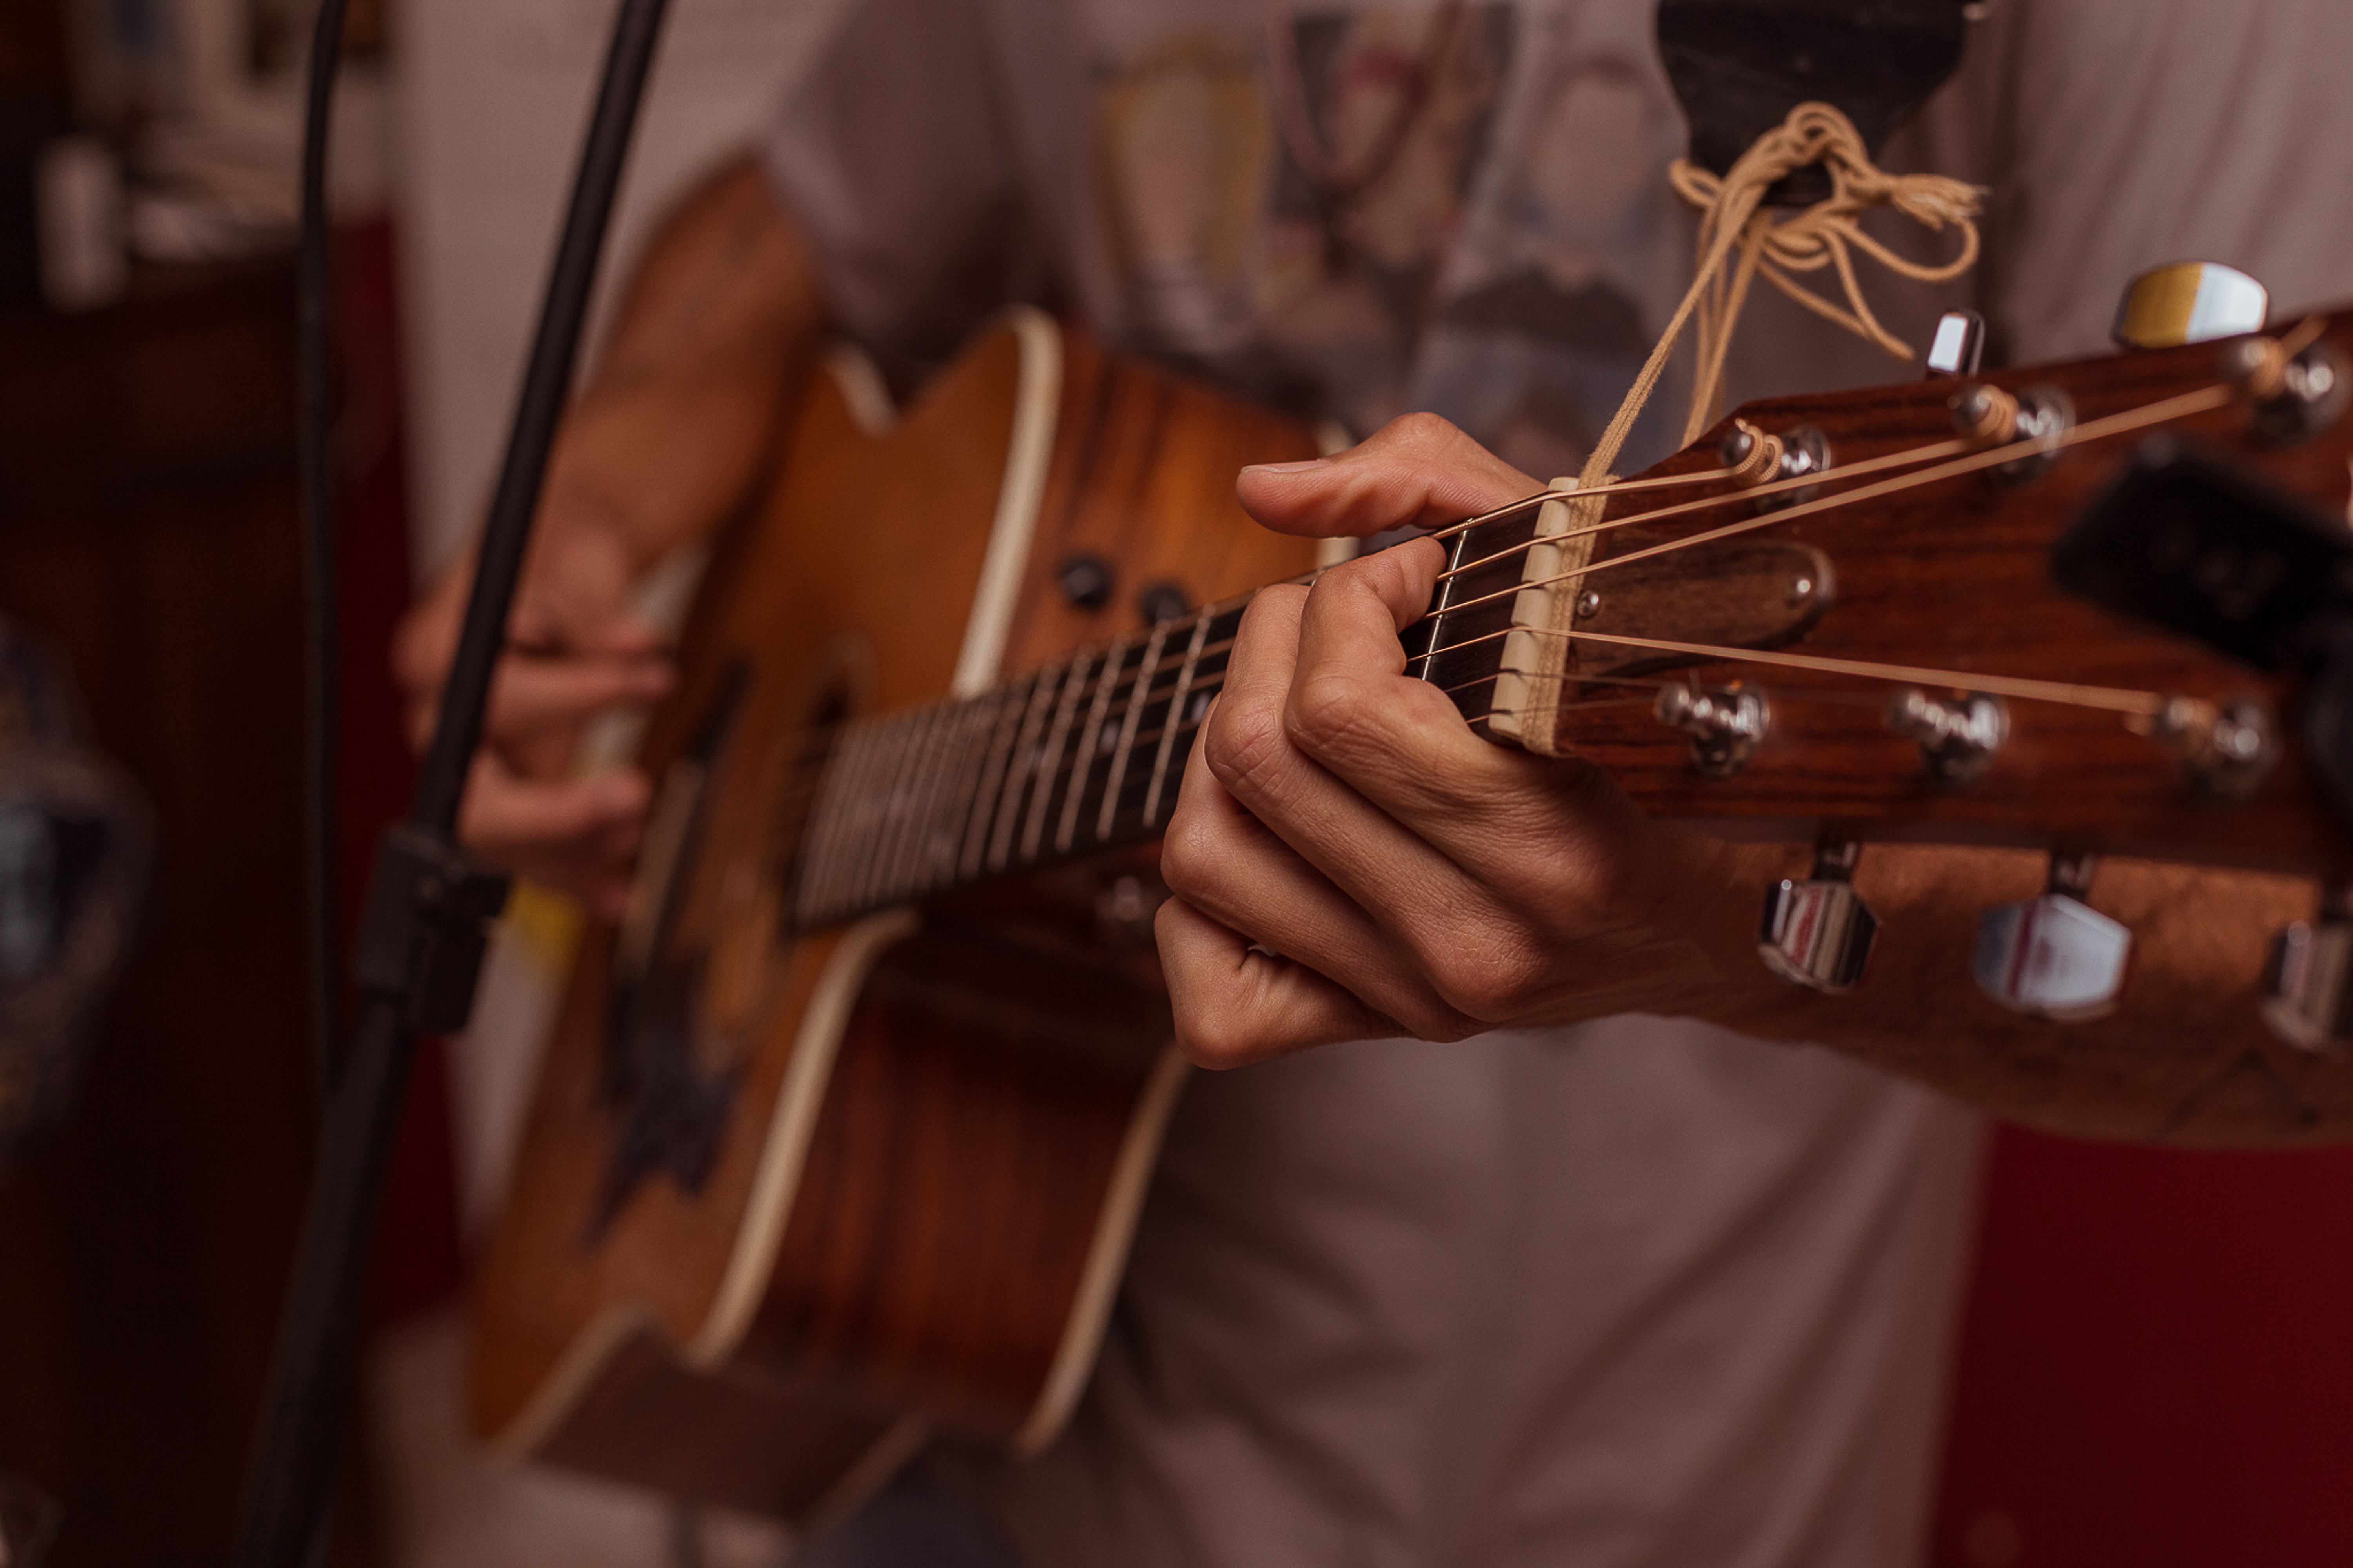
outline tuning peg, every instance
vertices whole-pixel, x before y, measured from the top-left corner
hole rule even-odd
[[[1852,886],[1852,878],[1862,847],[1852,842],[1826,842],[1817,847],[1811,873],[1805,880],[1782,879],[1767,888],[1757,945],[1766,965],[1785,980],[1812,990],[1837,995],[1850,990],[1862,980],[1874,945],[1879,921]]]
[[[1958,310],[1945,311],[1937,322],[1926,360],[1926,379],[1935,380],[1976,374],[1980,367],[1986,330],[1985,319],[1976,310]]]
[[[2295,445],[2321,434],[2342,418],[2353,390],[2353,368],[2333,343],[2324,337],[2308,342],[2292,353],[2286,342],[2256,333],[2241,339],[2223,349],[2222,374],[2251,401],[2257,433],[2274,445]]]
[[[1670,684],[1660,689],[1653,709],[1657,720],[1681,731],[1689,738],[1693,765],[1706,777],[1722,780],[1734,776],[1746,765],[1757,745],[1770,731],[1770,705],[1762,689],[1738,684],[1724,688],[1704,688]]]
[[[2273,942],[2264,979],[2262,1014],[2274,1034],[2290,1045],[2312,1053],[2335,1054],[2353,1044],[2353,886],[2339,882],[2326,889],[2317,919],[2289,925]]]
[[[1884,715],[1892,731],[1918,743],[1924,771],[1941,786],[1958,788],[1973,783],[1984,774],[2007,740],[2010,731],[2006,706],[1999,697],[1984,693],[1957,692],[1945,697],[1935,697],[1918,688],[1905,687],[1894,693]]]
[[[2268,294],[2263,284],[2238,269],[2217,263],[2191,261],[2160,267],[2139,275],[2126,288],[2113,328],[2114,341],[2127,349],[2167,348],[2257,331],[2264,325],[2268,309]]]
[[[1980,919],[1972,967],[1978,986],[1992,1000],[2013,1012],[2064,1022],[2085,1021],[2110,1013],[2120,993],[2132,946],[2131,932],[2121,923],[2091,909],[2084,900],[2095,863],[2089,856],[2054,856],[2045,892],[2036,899],[1994,907]]]

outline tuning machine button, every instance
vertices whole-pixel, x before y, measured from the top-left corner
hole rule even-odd
[[[2318,918],[2289,926],[2274,940],[2263,987],[2262,1014],[2274,1034],[2293,1047],[2317,1054],[2336,1054],[2353,1043],[2353,887],[2339,882],[2326,888]]]
[[[1810,875],[1804,880],[1783,879],[1767,888],[1757,942],[1759,954],[1770,971],[1795,984],[1830,994],[1845,994],[1862,980],[1876,941],[1878,918],[1852,886],[1852,875],[1862,847],[1852,842],[1827,842],[1818,847]]]
[[[2277,754],[2276,726],[2268,709],[2257,700],[2242,699],[2221,704],[2178,695],[2167,700],[2161,710],[2146,720],[2131,721],[2178,759],[2184,781],[2194,794],[2208,800],[2242,799],[2267,776]]]
[[[1959,389],[1947,403],[1955,430],[1973,447],[1983,449],[2031,440],[2039,444],[2036,450],[2000,464],[1992,472],[2003,482],[2021,484],[2039,477],[2057,460],[2062,438],[2075,426],[2075,413],[2071,398],[2057,387],[2033,387],[2016,395],[1987,383],[1971,383]]]
[[[2263,285],[2245,273],[2220,263],[2191,261],[2163,266],[2140,274],[2126,287],[2112,332],[2117,345],[2129,349],[2171,348],[2261,331],[2268,313],[2268,296]]]
[[[1977,374],[1981,362],[1986,332],[1985,319],[1976,310],[1959,310],[1944,311],[1934,331],[1926,359],[1926,377],[1931,380]]]
[[[1719,457],[1737,487],[1750,489],[1768,483],[1825,474],[1832,464],[1828,440],[1817,427],[1800,424],[1779,436],[1768,433],[1745,420],[1736,419],[1733,427],[1719,445]],[[1759,511],[1778,509],[1812,499],[1820,492],[1817,485],[1799,485],[1755,499]]]
[[[1700,688],[1672,683],[1662,688],[1654,705],[1655,717],[1689,736],[1694,766],[1705,776],[1718,780],[1732,777],[1746,766],[1756,746],[1770,730],[1770,709],[1764,692],[1755,687]]]
[[[2257,434],[2274,446],[2295,445],[2325,432],[2343,416],[2353,391],[2353,370],[2334,344],[2322,337],[2293,350],[2280,339],[2259,335],[2241,339],[2222,350],[2221,374],[2239,387],[2251,403]]]
[[[2000,698],[1984,693],[1957,692],[1940,698],[1909,686],[1897,691],[1889,703],[1885,718],[1891,731],[1917,743],[1925,770],[1939,785],[1956,788],[1970,784],[1985,773],[2008,737],[2007,709]]]
[[[2045,893],[2031,900],[1997,906],[1980,917],[1973,960],[1973,975],[1981,992],[2000,1005],[2021,1014],[2063,1022],[2087,1021],[2110,1013],[2120,994],[2133,944],[2128,928],[2093,909],[2084,900],[2095,863],[2089,856],[2060,856],[2053,858]]]

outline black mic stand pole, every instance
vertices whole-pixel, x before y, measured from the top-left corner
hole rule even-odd
[[[455,828],[556,429],[569,395],[585,316],[667,0],[621,0],[479,559],[475,580],[436,730],[406,819],[384,836],[353,962],[360,1009],[333,1089],[291,1289],[281,1326],[261,1449],[248,1489],[237,1559],[239,1568],[304,1568],[321,1540],[339,1449],[361,1288],[391,1146],[418,1037],[464,1026],[490,925],[505,903],[507,879],[475,864],[456,843]]]

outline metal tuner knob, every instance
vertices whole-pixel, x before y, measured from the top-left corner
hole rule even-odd
[[[2088,856],[2054,856],[2045,893],[2032,900],[1994,907],[1980,919],[1973,960],[1973,975],[1980,990],[1998,1005],[2020,1014],[2063,1022],[2090,1021],[2112,1011],[2120,994],[2132,948],[2132,935],[2125,925],[2094,910],[2084,900],[2095,862]]]
[[[2277,1037],[2297,1048],[2318,1054],[2334,1054],[2353,1044],[2353,886],[2339,884],[2327,889],[2317,919],[2291,924],[2274,940],[2267,966],[2261,1005],[2264,1020]]]
[[[1783,879],[1767,888],[1757,942],[1759,955],[1772,972],[1792,984],[1833,995],[1848,992],[1862,980],[1874,945],[1879,923],[1876,915],[1852,887],[1852,877],[1862,846],[1849,841],[1819,845],[1810,875],[1803,880]]]

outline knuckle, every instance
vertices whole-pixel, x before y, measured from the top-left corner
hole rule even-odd
[[[1532,952],[1521,943],[1498,941],[1475,941],[1446,947],[1430,960],[1431,983],[1447,1005],[1468,1018],[1493,1023],[1518,1016],[1532,1002],[1541,984],[1543,970]]]
[[[1297,682],[1283,717],[1284,739],[1310,754],[1327,753],[1344,744],[1366,721],[1366,692],[1360,681],[1344,672],[1325,670],[1311,673]]]
[[[1211,881],[1213,866],[1218,858],[1213,828],[1194,814],[1180,808],[1173,817],[1161,847],[1160,878],[1174,893],[1187,898],[1203,891]]]
[[[1227,1013],[1225,1009],[1214,1009],[1209,1016],[1180,1014],[1177,1019],[1176,1043],[1187,1058],[1196,1066],[1209,1070],[1227,1070],[1250,1062],[1254,1054],[1248,1041],[1218,1015]]]
[[[1214,776],[1231,793],[1241,796],[1280,765],[1289,746],[1282,716],[1266,704],[1256,701],[1221,704],[1218,720],[1205,742],[1207,762]]]
[[[1443,416],[1425,411],[1417,411],[1398,416],[1383,431],[1398,445],[1417,451],[1443,450],[1460,437],[1461,432]]]

